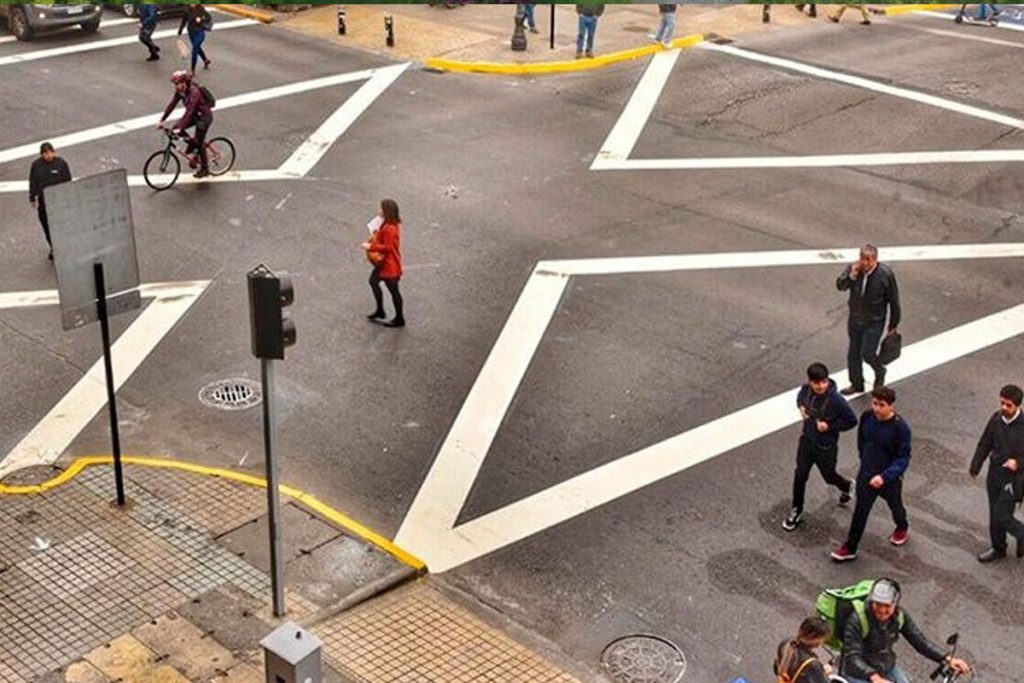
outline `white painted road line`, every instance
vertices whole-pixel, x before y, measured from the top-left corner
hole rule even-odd
[[[392,66],[371,70],[369,79],[331,115],[323,123],[310,137],[305,140],[279,168],[280,172],[300,177],[305,176],[320,160],[335,142],[354,122],[408,67],[409,62]]]
[[[446,571],[508,545],[796,422],[793,406],[794,389],[614,461],[459,526],[455,524],[508,409],[559,304],[570,275],[672,270],[673,261],[681,270],[804,265],[839,265],[853,259],[856,249],[845,249],[689,255],[628,259],[539,262],[512,311],[396,535],[396,543],[423,558],[434,573]],[[1024,311],[1023,304],[909,346],[889,371],[894,383],[1023,333]],[[885,261],[904,261],[1024,257],[1024,243],[885,247]],[[847,380],[845,371],[834,375],[839,384]]]
[[[703,42],[698,47],[788,70],[842,83],[868,90],[909,100],[931,106],[1016,128],[1024,128],[1024,120],[965,104],[945,98],[875,81],[869,79],[786,59],[749,51],[729,45],[719,45],[709,42]]]
[[[590,170],[716,170],[782,168],[824,168],[870,166],[889,166],[950,163],[975,163],[1024,162],[1024,150],[981,150],[969,151],[900,152],[795,156],[718,157],[708,158],[660,159],[594,160]]]
[[[104,364],[101,358],[23,439],[0,461],[0,479],[22,467],[54,463],[107,402]],[[210,281],[157,284],[140,287],[141,296],[153,299],[112,345],[115,388],[120,388],[206,289]],[[16,307],[31,299],[40,300],[49,299],[46,303],[57,304],[56,292],[5,293],[0,300],[0,304],[14,302]]]
[[[218,113],[232,108],[371,78],[375,70],[363,70],[355,72],[327,76],[222,98],[218,100],[217,107]],[[58,150],[75,145],[154,126],[162,114],[158,112],[76,132],[57,136],[48,139]],[[0,151],[0,163],[26,158],[33,158],[39,155],[39,146],[45,140],[39,140]],[[407,63],[401,67],[408,67]]]
[[[543,261],[537,264],[537,272],[552,272],[566,276],[650,273],[655,272],[818,265],[842,265],[856,260],[860,250],[856,248],[831,248],[833,249],[719,253]],[[1024,258],[1024,242],[1016,243],[998,243],[909,246],[885,246],[884,251],[885,262],[932,261],[1002,258]]]
[[[183,169],[175,185],[202,184],[210,184],[283,180],[295,180],[299,176],[274,170],[258,170],[230,172],[218,177],[209,177],[198,179],[192,176],[187,164],[183,164]],[[0,183],[0,194],[28,192],[28,181],[9,181]],[[148,187],[143,175],[132,175],[128,177],[128,187]],[[158,182],[166,182],[171,176],[159,175],[153,179]]]
[[[594,164],[612,161],[624,161],[628,159],[655,107],[677,61],[680,50],[656,52],[618,120],[599,151]]]
[[[569,278],[557,275],[537,275],[536,270],[527,283],[464,403],[429,472],[408,512],[395,543],[413,525],[424,525],[432,530],[452,528],[521,381],[545,332],[548,323],[555,312]]]
[[[1011,41],[971,34],[971,33],[948,30],[934,29],[908,24],[904,24],[902,27],[939,36],[957,39],[986,43],[1005,47],[1018,48],[1024,48],[1024,43]]]
[[[34,51],[0,57],[0,66],[4,66],[71,54],[79,53],[137,43],[139,38],[135,35],[93,41],[55,48]],[[245,19],[223,23],[219,23],[214,30],[219,31],[242,27],[260,25],[257,21]],[[177,30],[173,29],[154,32],[153,39],[173,38],[177,36]]]

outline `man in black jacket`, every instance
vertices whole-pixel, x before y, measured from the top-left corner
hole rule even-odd
[[[850,386],[842,390],[844,396],[864,392],[864,381],[862,361],[867,362],[874,370],[874,388],[884,387],[886,371],[877,354],[888,312],[888,334],[896,333],[901,316],[901,310],[896,277],[889,268],[878,262],[877,246],[866,244],[861,249],[858,261],[846,267],[836,281],[837,290],[849,292],[849,306],[848,329],[849,342],[848,359]]]
[[[56,155],[54,148],[50,142],[43,142],[40,149],[40,157],[34,161],[30,169],[29,188],[30,195],[29,199],[32,206],[36,210],[47,242],[49,246],[49,260],[53,260],[52,244],[43,191],[47,187],[60,183],[67,182],[72,179],[70,168],[64,160]]]
[[[985,460],[989,460],[987,487],[990,516],[991,548],[977,557],[979,561],[985,563],[1005,557],[1007,546],[1007,533],[1016,537],[1016,556],[1024,559],[1024,524],[1013,516],[1014,508],[1024,497],[1024,417],[1022,417],[1021,404],[1024,399],[1024,391],[1016,385],[1007,385],[1000,390],[1000,409],[989,420],[972,459],[969,470],[973,478],[979,474]]]
[[[851,683],[910,683],[905,673],[896,666],[895,644],[902,635],[919,654],[937,663],[944,662],[958,672],[966,675],[971,669],[964,660],[946,655],[940,648],[926,637],[907,613],[899,607],[900,592],[898,584],[888,579],[881,579],[873,586],[866,603],[854,603],[854,610],[846,620],[843,629],[843,649],[841,673]]]
[[[791,512],[781,525],[787,531],[793,531],[803,520],[806,485],[812,468],[816,465],[826,483],[838,488],[840,492],[839,505],[846,506],[851,499],[852,481],[837,473],[838,440],[841,432],[851,429],[857,424],[857,417],[845,399],[839,394],[834,381],[829,378],[828,368],[820,362],[814,362],[807,369],[808,382],[802,386],[797,395],[797,406],[803,420],[803,429],[798,443],[797,462],[794,474]]]

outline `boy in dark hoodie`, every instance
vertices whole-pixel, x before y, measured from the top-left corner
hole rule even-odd
[[[781,525],[787,531],[793,531],[803,520],[806,485],[812,468],[816,465],[825,481],[840,490],[839,506],[846,506],[851,499],[852,482],[836,472],[839,434],[857,425],[857,417],[837,388],[835,382],[829,378],[828,367],[816,361],[807,368],[808,383],[803,385],[797,395],[797,406],[803,419],[803,427],[798,446],[796,467],[794,473],[791,511]]]

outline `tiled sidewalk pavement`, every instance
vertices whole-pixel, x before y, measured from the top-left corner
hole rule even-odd
[[[66,666],[120,636],[215,588],[233,587],[261,603],[269,593],[269,577],[215,542],[213,534],[239,525],[260,514],[264,492],[217,479],[186,475],[168,470],[130,468],[126,485],[130,506],[124,513],[112,508],[113,484],[110,468],[88,468],[70,483],[41,494],[0,496],[0,644],[0,683],[32,681]]]
[[[324,642],[326,661],[346,678],[359,683],[578,683],[578,679],[510,638],[431,586],[428,581],[420,581],[342,614],[312,629]]]

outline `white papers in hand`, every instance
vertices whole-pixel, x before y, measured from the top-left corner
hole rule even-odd
[[[383,224],[384,221],[381,215],[375,215],[367,224],[367,229],[371,235],[375,233]]]

